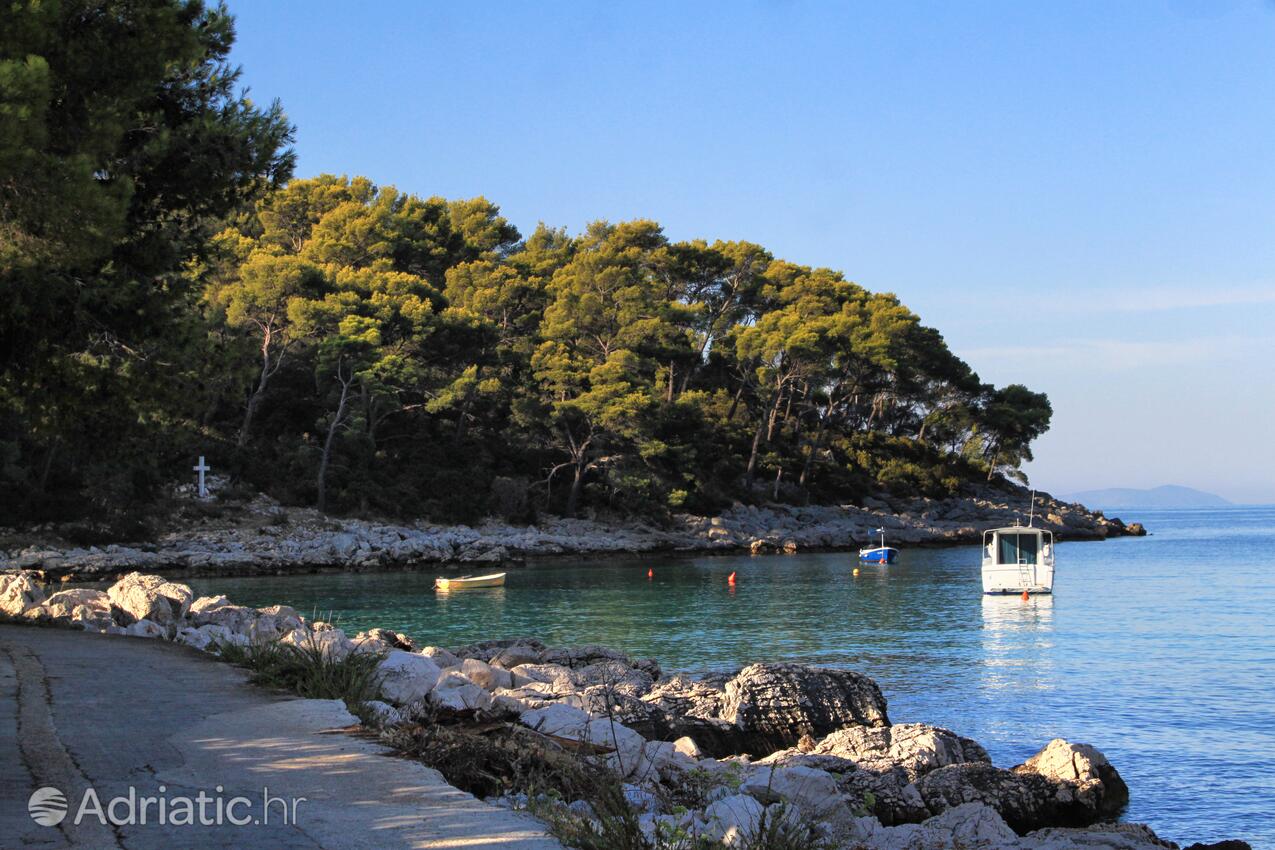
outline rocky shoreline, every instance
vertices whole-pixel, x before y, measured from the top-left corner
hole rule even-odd
[[[234,604],[224,596],[195,598],[189,587],[157,576],[131,572],[105,590],[78,588],[50,593],[35,571],[0,573],[0,614],[13,621],[175,641],[211,653],[263,646],[294,647],[335,662],[367,655],[375,665],[377,698],[361,706],[365,722],[389,742],[416,740],[441,723],[460,724],[476,736],[515,731],[559,750],[586,751],[620,783],[638,827],[651,837],[670,832],[698,835],[723,847],[736,846],[767,818],[789,818],[808,832],[809,846],[861,850],[986,847],[1049,850],[1078,847],[1147,850],[1178,847],[1142,825],[1114,823],[1130,795],[1116,768],[1093,746],[1054,739],[1021,765],[997,768],[977,742],[946,729],[918,723],[891,724],[886,699],[874,681],[856,672],[794,664],[752,664],[730,675],[666,674],[657,662],[603,647],[553,648],[531,638],[490,641],[452,648],[417,646],[407,636],[377,629],[351,637],[327,623],[308,620],[286,605],[255,609]],[[586,823],[599,817],[585,800],[555,799],[546,805]],[[515,808],[534,804],[524,795],[504,794],[492,801]],[[1214,847],[1245,848],[1241,841]]]
[[[545,557],[664,551],[693,553],[788,552],[815,549],[853,549],[875,539],[876,528],[884,528],[892,545],[931,546],[977,543],[984,528],[1028,522],[1028,490],[990,486],[974,495],[944,499],[866,498],[861,505],[823,506],[737,505],[717,516],[675,515],[667,525],[553,517],[525,527],[491,519],[480,525],[401,524],[329,517],[310,509],[283,507],[262,494],[243,501],[216,492],[207,500],[195,499],[188,488],[177,488],[173,520],[151,540],[91,547],[57,541],[58,529],[49,527],[0,534],[0,540],[41,542],[14,543],[0,550],[0,569],[35,569],[52,579],[102,580],[134,570],[180,576],[280,574],[326,570],[363,571],[508,563]],[[1142,527],[1037,493],[1034,524],[1054,532],[1060,539],[1097,540],[1147,533]]]

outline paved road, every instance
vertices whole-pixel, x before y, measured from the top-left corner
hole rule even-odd
[[[153,640],[0,624],[0,847],[124,849],[269,847],[286,850],[324,848],[465,848],[469,850],[561,850],[533,819],[488,805],[447,785],[438,773],[406,759],[388,757],[385,747],[333,730],[350,721],[340,703],[287,698],[247,684],[244,672],[188,648]],[[41,826],[27,811],[32,792],[44,786],[59,789],[67,799],[67,815],[57,826]],[[94,815],[93,795],[106,815],[147,821],[117,826]],[[200,825],[200,819],[216,822],[220,808],[221,825]],[[206,794],[201,813],[198,794]]]

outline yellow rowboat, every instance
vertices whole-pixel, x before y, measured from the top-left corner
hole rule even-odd
[[[506,572],[478,576],[463,576],[456,578],[436,578],[435,589],[444,591],[474,588],[483,588],[503,586],[505,582]]]

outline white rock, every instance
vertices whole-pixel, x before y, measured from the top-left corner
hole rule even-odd
[[[32,571],[23,570],[15,572],[0,574],[0,614],[16,617],[38,606],[45,600],[46,596],[37,579],[39,575]]]
[[[295,646],[303,650],[317,650],[324,656],[333,660],[342,660],[355,650],[353,642],[347,638],[341,629],[335,628],[313,629],[303,626],[293,630],[280,639],[281,644]]]
[[[513,687],[512,674],[508,671],[493,667],[485,662],[475,659],[465,659],[459,666],[459,672],[471,681],[490,692],[499,689],[509,689]]]
[[[419,654],[431,659],[441,668],[446,668],[458,666],[461,662],[458,657],[445,648],[433,646],[428,646],[419,650]]]
[[[214,651],[218,646],[227,645],[247,645],[247,637],[233,633],[223,625],[209,624],[197,628],[187,627],[179,631],[175,639],[179,642],[203,651]]]
[[[247,625],[247,632],[251,642],[259,644],[277,641],[287,634],[303,625],[303,620],[295,609],[283,604],[257,609],[251,620]]]
[[[713,803],[705,809],[701,818],[703,824],[702,835],[706,840],[720,842],[729,846],[738,846],[757,833],[764,811],[764,806],[751,796],[746,794],[735,794]]]
[[[684,736],[672,742],[676,751],[695,760],[702,759],[704,755],[701,749],[695,741],[690,736]]]
[[[648,759],[644,758],[645,739],[638,733],[619,723],[607,718],[596,718],[587,725],[584,738],[592,743],[615,750],[606,757],[607,766],[623,778],[634,778],[641,782],[659,778],[648,775],[654,770]]]
[[[428,695],[440,678],[441,670],[432,660],[421,655],[400,650],[393,650],[379,663],[378,672],[381,678],[381,694],[389,702],[399,706],[406,706],[424,699]]]
[[[489,692],[459,672],[449,671],[443,673],[429,694],[429,701],[436,706],[454,711],[487,710],[492,706],[493,698]]]
[[[924,821],[922,826],[926,829],[949,835],[955,847],[1009,847],[1017,842],[1017,836],[996,811],[983,803],[963,803]]]
[[[96,590],[77,588],[54,593],[39,606],[26,611],[24,616],[28,618],[49,619],[65,624],[77,625],[89,631],[104,631],[115,624],[112,618],[112,605],[106,593]]]
[[[192,602],[189,609],[189,615],[194,615],[214,610],[231,604],[225,595],[199,597]]]
[[[527,726],[548,735],[554,735],[579,740],[584,736],[586,728],[592,719],[589,714],[581,709],[563,704],[552,704],[526,712],[521,715],[520,721]]]
[[[826,771],[802,766],[778,767],[766,766],[751,769],[744,778],[740,790],[764,803],[787,802],[805,815],[836,826],[848,823],[852,815],[832,775]]]
[[[168,633],[163,627],[149,620],[141,619],[125,628],[125,634],[136,637],[153,638],[163,637]]]
[[[137,620],[147,619],[162,626],[174,625],[186,615],[194,598],[191,590],[187,585],[170,582],[159,576],[133,572],[126,575],[110,587],[107,592],[111,602]]]
[[[366,703],[365,706],[372,718],[372,722],[378,726],[383,727],[392,726],[401,723],[403,719],[401,714],[397,709],[385,702],[378,700],[373,700]]]

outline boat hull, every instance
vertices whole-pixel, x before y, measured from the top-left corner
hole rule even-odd
[[[890,564],[894,563],[899,551],[892,547],[875,547],[868,549],[861,549],[859,552],[859,560],[863,562],[872,563],[885,563]]]
[[[1021,594],[1025,591],[1029,594],[1051,594],[1054,578],[1054,569],[1052,565],[1011,565],[984,565],[982,569],[982,582],[984,594],[992,595],[1005,594]]]
[[[456,578],[436,578],[435,589],[445,591],[465,589],[499,587],[504,585],[506,573],[500,573],[481,576],[464,576]]]

